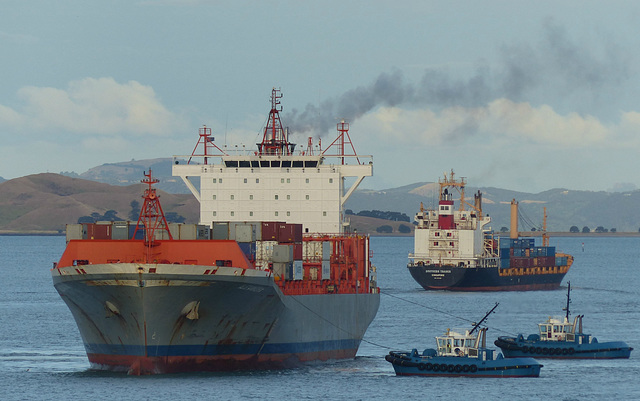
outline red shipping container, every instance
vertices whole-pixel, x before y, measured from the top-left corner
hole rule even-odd
[[[87,239],[102,240],[111,239],[111,225],[97,224],[86,224],[87,235]]]
[[[303,254],[303,247],[302,243],[294,243],[293,246],[293,256],[294,260],[302,260]]]
[[[283,243],[290,243],[295,242],[294,228],[294,224],[284,223],[279,223],[278,225],[277,234],[278,238],[278,242]]]
[[[281,223],[275,222],[262,222],[262,226],[261,233],[262,231],[261,240],[266,241],[278,241],[278,225]]]
[[[303,225],[301,224],[294,224],[294,229],[293,227],[294,233],[294,242],[299,243],[301,243],[303,240]]]

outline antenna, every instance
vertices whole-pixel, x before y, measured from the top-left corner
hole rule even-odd
[[[468,333],[471,334],[488,318],[488,316],[491,314],[491,312],[492,314],[499,304],[500,303],[496,303],[492,309],[488,312],[486,314],[478,323],[473,323],[472,325],[474,326],[473,329]]]
[[[564,311],[566,311],[566,320],[568,321],[570,314],[570,307],[569,309],[570,303],[570,282],[569,280],[568,284],[567,301],[566,308],[563,308]]]

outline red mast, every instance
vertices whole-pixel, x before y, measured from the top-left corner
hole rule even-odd
[[[159,198],[153,185],[160,181],[152,176],[152,172],[150,169],[148,175],[145,171],[145,178],[140,182],[147,184],[149,188],[145,189],[143,197],[144,201],[134,233],[132,238],[135,238],[137,231],[144,229],[145,235],[145,243],[148,247],[147,262],[151,260],[150,250],[155,244],[156,231],[164,230],[167,232],[169,240],[173,240],[172,236],[168,228],[168,225],[159,201]]]
[[[262,142],[258,144],[259,154],[262,155],[291,155],[295,149],[295,144],[290,143],[287,138],[287,134],[283,127],[280,119],[279,112],[282,111],[282,106],[280,106],[280,100],[283,96],[279,89],[273,88],[271,96],[271,108],[267,122],[264,130]]]
[[[215,156],[217,155],[213,152],[216,148],[221,154],[225,155],[227,154],[214,143],[214,138],[212,134],[211,128],[207,128],[206,125],[199,129],[199,139],[195,146],[191,156],[186,164],[189,164],[193,157],[204,157],[204,164],[208,164],[208,160],[209,156]],[[203,154],[201,155],[197,154],[196,151],[201,143],[203,147]]]
[[[347,154],[345,150],[345,144],[350,145],[353,154],[356,158],[357,163],[360,164],[359,158],[357,157],[357,153],[349,135],[349,124],[343,118],[340,123],[337,124],[338,135],[336,139],[332,142],[322,154],[329,156],[341,156],[342,165],[345,161],[344,155],[345,157]],[[338,151],[337,155],[330,155],[326,152],[335,145],[337,147]]]

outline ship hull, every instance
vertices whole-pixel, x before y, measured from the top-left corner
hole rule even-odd
[[[537,290],[551,290],[559,288],[566,272],[558,273],[529,274],[517,275],[501,275],[499,267],[464,267],[427,264],[409,264],[408,268],[413,278],[426,290],[480,291],[514,291]]]
[[[54,286],[71,311],[77,323],[92,369],[125,371],[131,374],[148,374],[193,371],[221,371],[289,368],[311,361],[354,357],[361,341],[379,306],[379,294],[338,294],[284,295],[269,272],[228,267],[217,269],[214,275],[207,266],[161,265],[121,263],[53,269]]]
[[[452,376],[504,378],[521,377],[539,377],[542,365],[530,357],[523,357],[515,359],[479,360],[478,358],[437,356],[428,358],[420,357],[410,357],[406,354],[392,352],[384,358],[392,364],[397,376]]]
[[[514,358],[527,357],[551,359],[628,359],[633,348],[629,347],[626,343],[621,341],[598,343],[586,343],[580,344],[576,342],[566,341],[519,341],[514,338],[508,337],[500,337],[495,342],[496,346],[500,347],[503,353],[506,358]]]

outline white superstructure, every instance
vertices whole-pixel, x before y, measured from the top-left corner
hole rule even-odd
[[[200,224],[209,225],[213,222],[276,221],[303,224],[303,231],[310,233],[342,233],[346,224],[343,213],[345,202],[364,178],[373,175],[372,157],[354,155],[345,155],[344,144],[351,142],[348,138],[348,124],[344,122],[338,124],[339,136],[333,144],[338,154],[328,155],[331,146],[319,154],[314,155],[311,146],[304,152],[294,153],[295,145],[289,142],[285,131],[280,124],[278,103],[281,96],[275,88],[272,93],[272,107],[262,143],[258,144],[258,152],[230,152],[214,145],[208,128],[201,129],[200,136],[205,149],[204,154],[185,156],[174,156],[173,175],[180,176],[200,203]],[[210,154],[206,148],[218,150],[218,154]],[[199,188],[192,181],[195,177],[199,177]],[[201,159],[200,164],[194,164],[194,156]]]
[[[491,222],[490,217],[482,214],[481,199],[481,193],[474,195],[474,205],[467,204],[464,195],[465,179],[455,180],[453,170],[450,177],[445,176],[439,183],[440,187],[440,198],[437,210],[426,210],[421,205],[421,210],[415,215],[416,225],[414,236],[414,252],[408,256],[414,264],[421,263],[427,265],[435,264],[456,266],[475,267],[488,263],[495,263],[497,255],[493,247],[493,239],[487,235],[488,231],[485,227]],[[449,190],[456,187],[460,192],[460,209],[454,210],[454,198]],[[471,206],[470,211],[464,208],[465,204]]]

